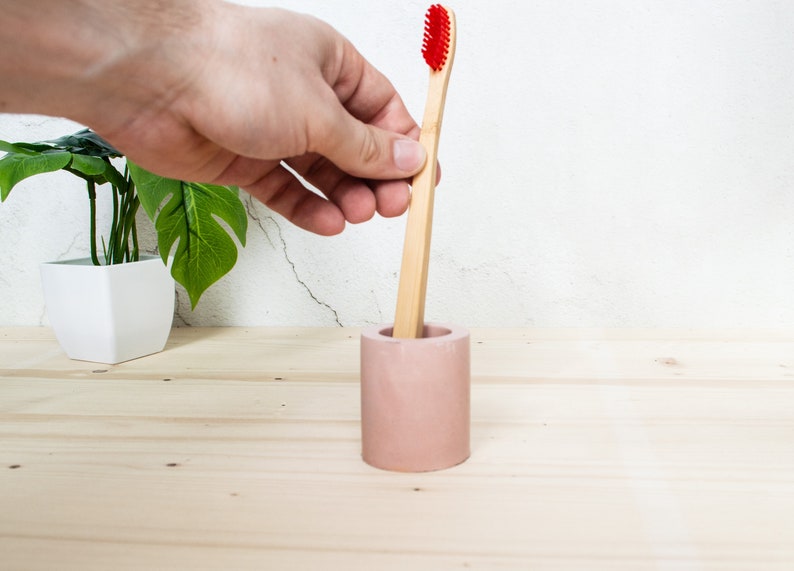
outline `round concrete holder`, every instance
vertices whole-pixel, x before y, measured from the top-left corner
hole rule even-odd
[[[419,472],[437,470],[460,464],[470,456],[470,338],[467,330],[456,326],[430,323],[425,325],[423,338],[411,339],[393,338],[391,324],[364,328],[361,337],[361,382],[362,450],[364,462],[378,468],[403,472]]]

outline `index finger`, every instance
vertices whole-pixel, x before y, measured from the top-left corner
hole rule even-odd
[[[336,66],[330,66],[326,79],[341,103],[350,114],[363,122],[413,138],[418,141],[420,128],[407,109],[398,93],[388,78],[368,62],[351,43],[343,38],[342,57]]]

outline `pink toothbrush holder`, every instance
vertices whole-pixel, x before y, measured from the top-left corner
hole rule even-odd
[[[462,463],[470,456],[470,337],[467,329],[451,325],[427,323],[422,338],[406,339],[392,337],[392,325],[371,326],[363,330],[361,336],[361,416],[363,461],[377,468],[403,472],[420,472],[444,469]]]

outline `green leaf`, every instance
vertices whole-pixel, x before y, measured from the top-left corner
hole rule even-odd
[[[232,269],[237,259],[237,245],[228,232],[218,221],[223,219],[244,247],[247,228],[247,215],[236,188],[206,184],[184,182],[157,176],[128,161],[130,172],[138,190],[139,201],[148,215],[155,223],[161,256],[165,262],[173,249],[172,276],[187,289],[193,309],[205,290]]]
[[[50,145],[23,143],[11,143],[6,141],[0,140],[0,150],[9,153],[32,154],[46,150],[50,150],[53,148]]]
[[[73,153],[78,154],[99,157],[121,157],[122,154],[94,132],[88,129],[84,129],[76,133],[48,141],[44,141],[43,144],[49,144],[61,150],[66,150]]]
[[[86,155],[72,154],[72,158],[70,166],[71,168],[89,176],[93,177],[104,173],[107,167],[107,163],[99,157],[87,156]]]
[[[76,133],[51,140],[33,143],[25,142],[11,143],[0,139],[0,151],[12,153],[28,154],[55,151],[66,151],[76,154],[87,156],[111,158],[123,156],[120,152],[91,130],[84,129]]]
[[[128,160],[127,162],[132,178],[138,189],[139,200],[145,211],[151,220],[155,220],[157,211],[165,199],[169,195],[181,192],[181,182],[177,180],[161,177],[150,172],[140,167]]]
[[[4,201],[16,184],[27,178],[38,174],[57,171],[66,166],[71,160],[71,153],[62,151],[30,154],[11,153],[0,159],[0,201]]]
[[[126,186],[126,179],[109,161],[99,157],[72,153],[72,160],[67,169],[70,172],[87,180],[91,178],[97,185],[101,185],[107,182],[119,189],[124,189]]]

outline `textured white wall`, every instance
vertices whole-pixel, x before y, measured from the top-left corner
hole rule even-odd
[[[471,326],[692,326],[782,327],[794,325],[794,39],[794,3],[767,1],[620,0],[591,2],[547,0],[529,2],[457,0],[458,46],[441,143],[443,181],[438,190],[426,317]],[[405,220],[376,220],[329,239],[298,231],[260,205],[249,202],[251,221],[248,245],[232,273],[207,293],[194,313],[181,293],[176,323],[203,325],[355,325],[392,320]],[[28,182],[0,206],[0,324],[46,324],[37,271],[39,261],[84,255],[86,207],[80,183],[60,175]],[[393,81],[416,118],[422,116],[427,76],[419,51],[426,2],[294,0],[279,5],[317,15],[339,28]],[[62,120],[0,115],[0,138],[39,140],[78,128]]]

